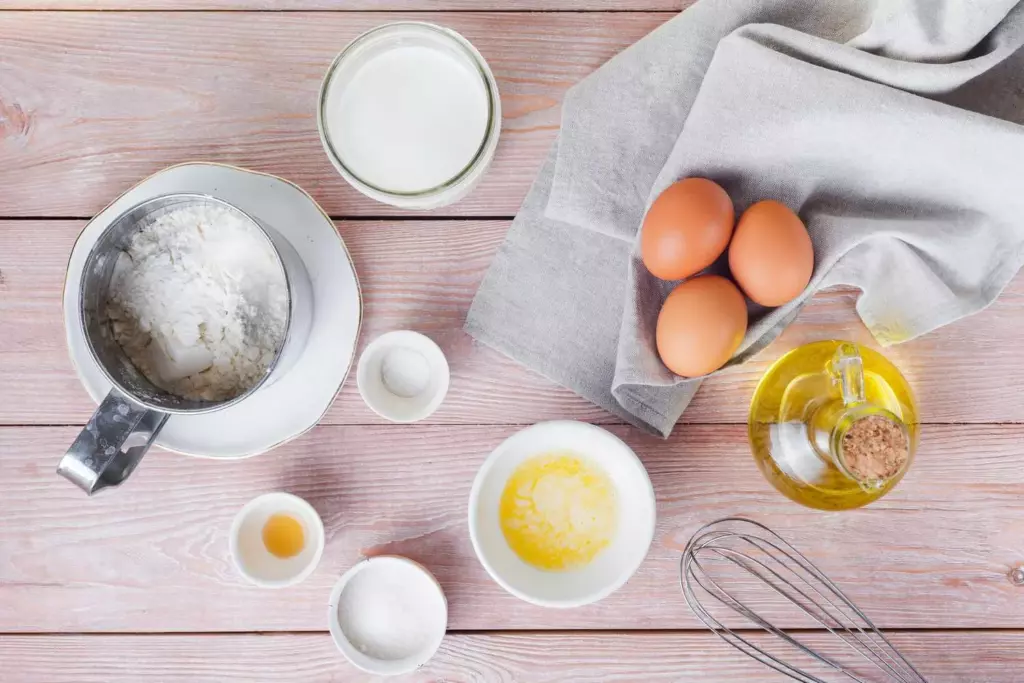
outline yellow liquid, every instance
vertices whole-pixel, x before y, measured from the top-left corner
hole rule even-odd
[[[877,500],[895,486],[901,477],[897,476],[880,487],[868,490],[844,474],[831,462],[815,453],[806,436],[806,422],[815,407],[838,397],[838,390],[827,371],[828,364],[843,341],[822,341],[802,346],[786,354],[770,367],[756,389],[751,405],[748,433],[755,461],[764,475],[775,488],[794,501],[813,508],[832,510],[856,508]],[[910,386],[896,367],[882,355],[857,344],[863,363],[865,399],[870,403],[890,411],[906,424],[911,443],[911,452],[916,438],[918,415]]]
[[[300,522],[291,516],[283,514],[274,514],[267,521],[262,530],[262,540],[267,550],[276,557],[284,559],[292,557],[300,553],[304,547],[304,531]]]
[[[618,510],[615,488],[604,472],[571,452],[560,451],[533,456],[520,464],[506,484],[500,501],[499,516],[502,531],[510,547],[525,562],[542,570],[561,571],[578,568],[591,562],[614,538],[617,526]]]

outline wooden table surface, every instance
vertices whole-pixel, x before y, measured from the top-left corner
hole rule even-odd
[[[1010,570],[1024,562],[1024,360],[1024,279],[1019,278],[986,312],[886,352],[907,375],[920,397],[923,441],[915,466],[893,494],[863,511],[825,513],[803,509],[780,496],[762,479],[749,455],[743,421],[754,383],[773,358],[806,341],[839,337],[874,343],[855,315],[855,293],[837,290],[818,295],[783,336],[758,358],[707,383],[667,442],[647,436],[469,338],[461,329],[470,300],[559,127],[560,102],[569,87],[681,9],[681,0],[0,0],[0,681],[66,682],[213,681],[364,681],[338,654],[326,633],[325,606],[333,581],[363,555],[390,552],[418,559],[436,573],[450,600],[450,633],[434,660],[409,681],[780,681],[701,630],[677,589],[679,551],[699,524],[736,513],[763,520],[796,542],[883,627],[932,681],[1024,681],[1024,591],[1007,580]],[[122,489],[90,499],[54,474],[55,463],[94,408],[67,359],[61,319],[61,283],[72,244],[88,218],[135,182],[167,165],[190,160],[227,162],[283,176],[305,187],[336,220],[362,282],[366,316],[360,346],[384,331],[405,327],[426,332],[442,345],[454,370],[451,391],[440,412],[417,426],[386,425],[363,405],[350,381],[318,428],[267,455],[239,462],[214,462],[154,451]],[[537,609],[502,592],[476,561],[467,535],[466,500],[475,470],[496,443],[527,424],[556,417],[602,423],[636,449],[651,474],[658,500],[658,527],[648,558],[627,586],[597,605],[569,611]],[[315,131],[314,102],[322,73],[344,43],[370,26],[403,18],[427,19],[459,30],[481,50],[497,75],[505,118],[498,155],[479,189],[455,206],[419,216],[373,203],[351,190],[328,164]],[[232,569],[226,542],[230,519],[243,503],[261,492],[284,489],[309,499],[324,517],[328,545],[317,571],[299,587],[275,592],[249,587]]]

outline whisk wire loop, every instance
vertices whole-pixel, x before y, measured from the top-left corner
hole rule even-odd
[[[701,622],[727,643],[770,668],[804,683],[829,683],[837,679],[865,683],[892,681],[899,683],[927,683],[923,677],[858,607],[813,563],[788,542],[763,524],[734,516],[713,522],[698,530],[687,545],[680,563],[680,586],[687,603]],[[799,619],[809,619],[842,645],[837,653],[824,654],[819,647],[808,643],[795,631],[788,632],[776,625],[782,609],[794,609]],[[819,668],[821,672],[812,672],[776,653],[779,643]],[[741,589],[769,588],[757,594],[760,611],[740,597]],[[742,628],[729,627],[714,611],[740,616],[745,620]],[[751,625],[775,637],[767,641],[738,633]],[[865,663],[871,666],[864,672]]]

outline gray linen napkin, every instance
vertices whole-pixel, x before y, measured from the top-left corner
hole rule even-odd
[[[814,291],[839,284],[861,288],[857,312],[881,344],[903,342],[986,307],[1024,263],[1024,63],[1024,2],[951,0],[826,3],[815,0],[702,0],[603,66],[566,94],[560,134],[474,299],[466,324],[469,334],[642,428],[667,437],[701,382],[672,375],[659,361],[653,341],[657,312],[671,286],[648,274],[638,257],[637,233],[648,204],[673,181],[686,176],[710,177],[726,187],[739,212],[758,199],[775,198],[796,209],[807,225],[815,248],[815,273],[805,293],[779,309],[751,308],[751,323],[744,342],[730,364],[741,363],[776,338]]]

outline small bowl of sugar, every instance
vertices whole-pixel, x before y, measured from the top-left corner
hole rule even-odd
[[[409,330],[401,330],[383,334],[370,343],[360,357],[356,374],[358,390],[366,405],[383,418],[398,423],[408,423],[422,420],[434,413],[444,400],[450,384],[450,370],[444,353],[436,343],[424,335]]]
[[[344,573],[332,591],[328,611],[329,630],[338,649],[356,667],[368,673],[387,676],[409,673],[426,663],[438,650],[447,629],[447,603],[441,586],[429,571],[414,561],[398,556],[378,556],[363,560]]]

